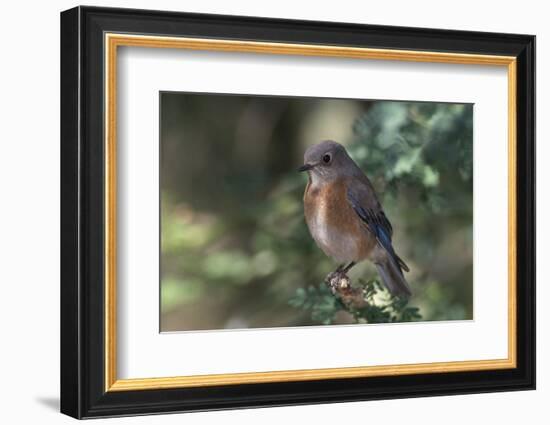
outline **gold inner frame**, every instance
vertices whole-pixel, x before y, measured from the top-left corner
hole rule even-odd
[[[439,373],[516,368],[516,252],[517,248],[516,219],[516,89],[517,82],[516,69],[516,58],[512,56],[503,56],[351,47],[208,39],[105,33],[105,41],[105,188],[105,347],[105,391],[121,391],[278,382],[413,374],[420,373]],[[116,182],[117,50],[118,46],[125,46],[256,53],[332,57],[419,62],[504,66],[508,73],[508,356],[504,359],[444,362],[296,370],[185,376],[118,379],[116,369],[117,356],[116,293],[117,261]]]

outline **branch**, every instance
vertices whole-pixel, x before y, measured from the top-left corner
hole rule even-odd
[[[365,298],[363,288],[356,288],[352,287],[350,278],[345,273],[339,272],[332,272],[325,278],[325,282],[335,297],[341,301],[346,309],[360,309],[369,305]]]

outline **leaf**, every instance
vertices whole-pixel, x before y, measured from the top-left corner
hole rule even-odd
[[[358,282],[363,288],[364,298],[368,305],[360,308],[354,308],[347,305],[338,297],[333,295],[324,282],[316,286],[311,286],[297,289],[294,297],[289,300],[289,304],[294,307],[309,311],[313,321],[326,325],[334,323],[334,318],[338,312],[344,311],[352,315],[356,323],[374,323],[407,322],[418,320],[422,318],[418,308],[408,306],[408,300],[403,298],[389,296],[388,292],[376,278],[367,280],[359,278]]]

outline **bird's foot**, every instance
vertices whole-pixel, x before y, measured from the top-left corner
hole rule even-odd
[[[329,274],[325,279],[326,284],[330,289],[333,295],[341,300],[345,306],[349,307],[358,308],[364,307],[367,303],[363,295],[363,290],[360,288],[356,288],[352,287],[351,280],[347,275],[345,270],[337,269],[337,270]]]
[[[325,279],[326,284],[328,285],[332,292],[334,294],[351,289],[351,279],[347,276],[346,272],[338,269],[335,271],[330,273]]]

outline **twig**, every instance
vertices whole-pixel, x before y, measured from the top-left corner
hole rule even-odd
[[[325,282],[331,291],[333,295],[339,299],[348,310],[350,308],[355,309],[359,309],[369,305],[364,296],[364,292],[362,288],[356,288],[352,287],[350,278],[344,272],[332,272],[325,278]]]

